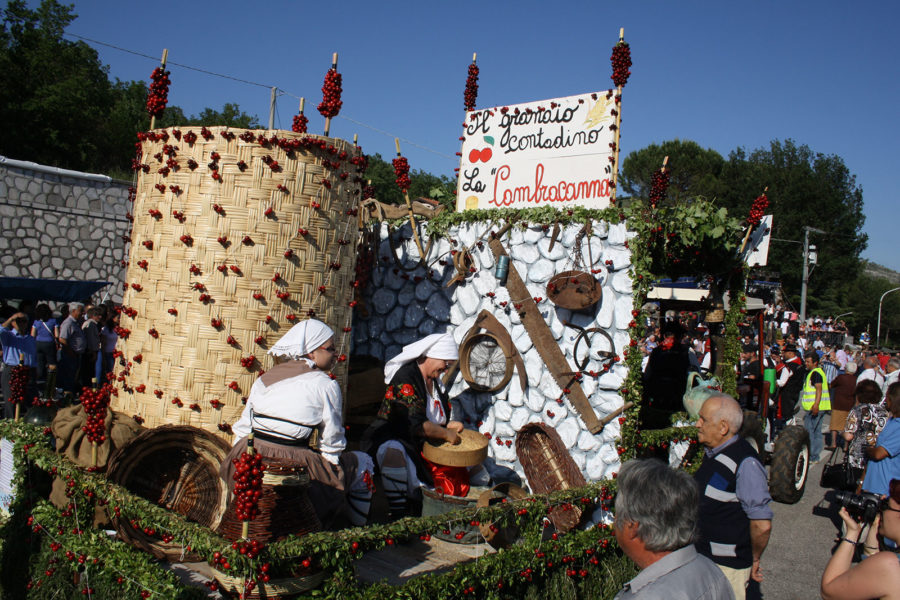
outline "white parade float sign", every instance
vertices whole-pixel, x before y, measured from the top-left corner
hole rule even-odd
[[[577,206],[599,209],[609,206],[612,191],[613,153],[617,104],[613,90],[467,112],[457,197],[457,210],[501,208],[525,208],[548,205],[556,207]]]

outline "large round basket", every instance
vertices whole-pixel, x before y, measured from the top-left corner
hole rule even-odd
[[[217,527],[224,511],[227,491],[218,474],[220,465],[230,448],[224,440],[208,432],[194,427],[168,425],[145,431],[118,449],[109,460],[108,477],[112,482],[121,485],[133,493],[179,514],[203,526],[213,529]],[[185,561],[185,549],[181,543],[166,543],[159,536],[134,526],[128,519],[113,517],[113,523],[120,538],[162,559]]]
[[[522,466],[532,491],[537,494],[546,494],[555,491],[584,486],[586,481],[565,446],[556,430],[543,423],[532,423],[524,426],[519,432],[515,443],[517,456]],[[574,507],[557,507],[551,511],[550,518],[556,528],[561,531],[567,531],[576,525],[581,517],[581,509]]]
[[[299,536],[321,530],[322,526],[307,493],[310,477],[306,468],[286,459],[263,457],[263,463],[266,467],[261,493],[258,503],[259,515],[249,523],[249,538],[265,543],[270,543],[291,535]],[[220,534],[232,541],[242,538],[242,521],[237,518],[233,499],[225,512],[218,529]]]
[[[160,424],[191,424],[221,435],[229,435],[229,425],[236,421],[259,370],[271,367],[266,351],[295,323],[314,316],[332,326],[339,356],[349,353],[358,205],[363,164],[360,149],[346,141],[283,131],[184,127],[152,131],[143,136],[133,211],[134,218],[118,349],[128,365],[112,409],[131,415],[139,414],[150,428]],[[347,362],[341,359],[333,370],[345,391]]]
[[[428,460],[439,465],[454,467],[471,467],[482,463],[487,456],[488,441],[485,436],[473,430],[464,429],[460,434],[460,443],[455,445],[445,441],[439,445],[427,440],[423,446],[423,456]]]

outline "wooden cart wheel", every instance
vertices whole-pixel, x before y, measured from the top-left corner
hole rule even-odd
[[[467,338],[463,343],[460,349],[460,369],[464,379],[473,390],[485,392],[495,392],[504,388],[510,381],[513,371],[513,364],[512,357],[493,334],[487,333],[477,333]]]
[[[604,330],[600,328],[588,328],[582,330],[576,339],[573,350],[573,355],[576,364],[580,370],[584,370],[591,359],[598,360],[602,363],[612,360],[616,355],[614,343],[610,335]]]

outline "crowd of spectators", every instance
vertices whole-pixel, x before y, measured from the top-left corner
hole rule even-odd
[[[0,307],[0,345],[3,351],[2,376],[3,386],[4,416],[11,416],[12,405],[9,401],[11,393],[8,383],[12,368],[22,362],[30,371],[26,402],[30,403],[38,395],[55,396],[59,393],[78,394],[83,387],[105,382],[114,365],[113,354],[118,337],[117,332],[119,313],[115,304],[111,302],[96,305],[78,302],[58,305],[55,310],[47,303],[23,302],[16,307],[3,303]],[[52,388],[47,390],[48,382],[53,383]]]

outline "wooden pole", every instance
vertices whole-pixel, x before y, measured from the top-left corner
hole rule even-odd
[[[331,118],[327,116],[325,123],[324,136],[328,137],[330,132]],[[336,51],[333,55],[332,64],[331,68],[336,71],[338,62],[338,54]]]
[[[161,61],[161,66],[162,70],[165,70],[167,59],[168,50],[164,49],[162,54]],[[150,129],[152,131],[155,127],[155,116],[151,116]]]
[[[616,117],[616,128],[614,138],[614,152],[613,171],[611,179],[610,202],[611,204],[615,202],[617,190],[617,180],[619,163],[621,123],[622,103],[621,101],[623,86],[617,86],[617,96],[620,100],[615,107],[617,112]],[[620,28],[619,42],[624,42],[624,28]]]
[[[270,130],[274,129],[274,116],[276,104],[277,91],[277,87],[272,87],[270,93],[270,106],[268,122],[268,129]]]

